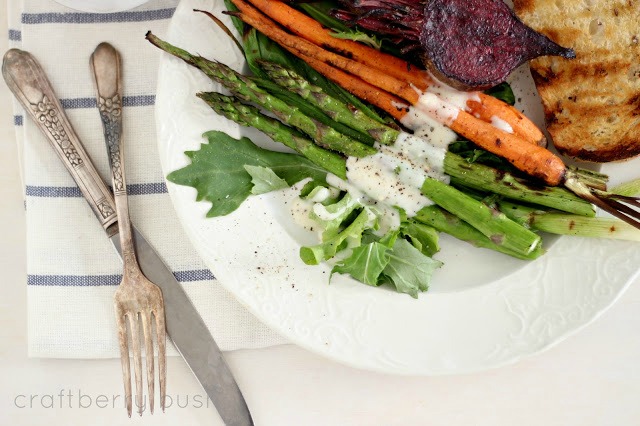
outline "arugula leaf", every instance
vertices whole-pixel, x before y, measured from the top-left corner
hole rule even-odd
[[[331,274],[338,273],[349,274],[355,279],[368,285],[377,286],[381,284],[380,278],[383,271],[389,262],[390,258],[387,253],[394,245],[400,233],[400,230],[393,230],[385,235],[381,238],[367,231],[363,232],[361,240],[361,245],[353,249],[351,255],[339,262],[332,269]]]
[[[247,138],[235,139],[220,131],[211,131],[204,134],[209,143],[202,144],[198,151],[188,151],[184,153],[191,159],[191,163],[183,168],[170,173],[166,178],[176,184],[194,187],[197,191],[196,201],[208,200],[213,204],[206,217],[224,216],[237,209],[240,205],[252,192],[253,187],[252,178],[245,168],[246,165],[270,168],[276,175],[290,185],[309,177],[315,180],[324,181],[327,172],[300,155],[270,151],[257,146]]]
[[[281,46],[253,28],[250,28],[244,33],[242,41],[246,60],[249,67],[253,74],[258,77],[268,79],[267,75],[259,65],[259,60],[271,62],[294,69],[298,69],[297,63],[292,56],[285,51]]]
[[[322,205],[315,206],[311,216],[315,220],[321,225],[324,230],[322,236],[324,242],[334,237],[338,234],[342,224],[354,211],[363,206],[348,193],[344,193],[346,194],[336,203],[324,206]]]
[[[504,82],[485,91],[485,95],[486,94],[493,96],[503,101],[508,104],[513,106],[515,103],[515,96],[511,87],[509,83]]]
[[[383,244],[389,248],[393,247],[397,239],[400,234],[400,230],[396,229],[389,232],[381,238],[379,240],[380,243]]]
[[[382,42],[374,36],[358,31],[353,31],[349,31],[337,32],[331,33],[331,36],[339,39],[343,39],[355,41],[360,42],[376,49],[380,50]]]
[[[402,228],[402,235],[408,238],[414,247],[421,251],[425,256],[432,256],[439,251],[439,232],[432,227],[415,221],[409,221]]]
[[[308,3],[300,2],[296,4],[297,7],[305,12],[321,24],[326,27],[339,31],[347,31],[350,27],[340,20],[330,15],[330,10],[336,6],[336,2],[324,1],[317,2],[310,2]]]
[[[314,203],[320,202],[318,203],[324,206],[328,206],[333,204],[339,202],[344,195],[344,193],[338,189],[329,185],[323,181],[318,181],[310,180],[301,188],[299,197]]]
[[[504,159],[496,155],[478,147],[473,143],[467,140],[459,140],[449,144],[448,150],[459,155],[464,158],[468,163],[478,163],[501,169],[506,171],[518,173],[511,163]]]
[[[357,280],[368,285],[375,286],[379,286],[379,277],[389,262],[389,256],[387,255],[388,247],[380,242],[372,242],[367,244],[354,248],[351,255],[347,258],[342,260],[332,268],[331,275],[335,273],[348,274]]]
[[[389,262],[383,271],[384,277],[381,279],[387,278],[396,288],[398,292],[406,293],[417,299],[419,291],[427,291],[433,271],[442,265],[442,262],[433,259],[424,255],[410,243],[404,239],[398,238],[388,254],[389,258]]]
[[[279,177],[268,167],[245,165],[244,168],[250,174],[252,178],[253,187],[251,191],[252,194],[257,195],[281,189],[289,187],[289,184],[283,179]]]
[[[366,228],[370,218],[370,213],[367,209],[363,209],[349,226],[318,245],[301,247],[300,250],[300,257],[305,264],[312,265],[319,264],[322,260],[327,260],[335,256],[337,252],[350,246],[357,247],[361,245],[362,234]]]

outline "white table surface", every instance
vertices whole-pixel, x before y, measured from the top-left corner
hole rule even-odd
[[[230,352],[225,355],[253,414],[255,425],[640,425],[640,282],[639,278],[613,307],[590,326],[544,353],[528,358],[513,366],[471,375],[444,377],[396,377],[353,369],[322,358],[293,345]],[[168,363],[168,393],[172,400],[167,412],[128,419],[120,403],[122,386],[119,360],[77,360],[29,359],[26,355],[26,299],[25,226],[22,187],[18,169],[10,95],[4,83],[0,83],[0,219],[2,225],[0,245],[0,388],[0,425],[73,425],[77,424],[222,425],[213,407],[202,404],[204,393],[180,358],[171,358]],[[0,19],[0,52],[7,50],[7,31],[5,19]]]

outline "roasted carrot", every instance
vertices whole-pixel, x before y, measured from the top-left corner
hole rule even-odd
[[[240,11],[234,15],[239,18],[305,61],[311,61],[320,72],[354,94],[390,112],[395,119],[402,119],[408,110],[395,100],[399,98],[422,110],[449,127],[457,133],[467,138],[486,150],[507,159],[517,168],[524,172],[543,180],[548,184],[554,186],[564,182],[567,170],[561,159],[543,147],[530,143],[517,135],[503,131],[430,93],[428,104],[418,102],[420,97],[414,87],[366,65],[325,50],[306,40],[288,33],[278,27],[276,23],[242,0],[232,0]],[[395,113],[388,105],[395,107]],[[346,72],[337,70],[342,67]],[[363,80],[367,85],[362,85]]]
[[[547,142],[545,137],[541,130],[529,119],[517,109],[492,96],[481,93],[479,95],[480,103],[472,99],[466,102],[469,108],[468,112],[487,122],[492,122],[493,118],[497,117],[503,120],[512,127],[513,133],[521,137],[531,143],[544,147],[546,146]]]
[[[326,50],[300,37],[290,34],[279,28],[277,24],[262,14],[258,10],[241,0],[231,0],[241,12],[237,16],[246,23],[254,27],[265,35],[286,48],[292,49],[308,57],[312,57],[334,67],[355,75],[367,82],[386,91],[394,94],[412,104],[417,102],[419,96],[417,91],[410,83],[400,80],[367,65]]]
[[[421,91],[427,90],[434,82],[427,72],[401,59],[357,42],[334,37],[329,30],[310,17],[296,10],[279,0],[247,0],[260,11],[274,20],[293,33],[329,50],[382,71],[388,75],[412,84]],[[509,124],[514,133],[532,143],[540,145],[546,144],[545,137],[538,127],[515,108],[491,96],[478,92],[476,102],[471,95],[467,102],[468,112],[485,121],[490,122],[497,117]]]
[[[528,143],[518,136],[498,129],[490,124],[478,119],[464,111],[459,111],[457,116],[449,126],[452,130],[472,141],[482,148],[506,159],[518,169],[530,175],[541,179],[550,186],[556,186],[562,184],[566,178],[567,170],[566,166],[560,158],[544,147]]]
[[[384,53],[352,40],[339,39],[331,35],[331,32],[314,19],[278,0],[247,0],[257,9],[293,33],[334,52],[371,66],[373,62],[383,63],[383,70],[392,76],[409,81],[422,90],[427,85],[423,80],[429,77],[425,72],[399,58]]]
[[[442,102],[434,106],[435,111],[424,111],[445,122],[452,130],[475,143],[486,150],[507,159],[518,169],[530,175],[541,179],[550,185],[555,186],[563,182],[567,169],[562,160],[546,148],[534,144],[528,143],[519,137],[496,128],[490,124],[485,122],[462,110],[458,110],[454,117],[438,116],[437,109],[450,109],[452,106]],[[404,118],[409,109],[401,99],[354,76],[316,59],[305,55],[292,49],[287,49],[299,57],[323,75],[353,94],[384,110],[397,120]]]
[[[397,120],[403,119],[409,107],[403,100],[366,82],[359,78],[316,59],[305,55],[292,49],[286,48],[292,53],[304,61],[318,72],[354,95],[374,105],[383,110]]]

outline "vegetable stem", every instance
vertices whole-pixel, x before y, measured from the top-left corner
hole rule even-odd
[[[279,121],[261,114],[257,108],[240,103],[236,98],[215,93],[198,93],[197,96],[204,100],[217,113],[241,125],[258,129],[276,141],[281,143],[303,155],[315,164],[346,180],[346,166],[345,161],[340,155],[318,146],[299,132],[286,126]]]
[[[377,141],[383,144],[392,144],[399,135],[399,131],[372,119],[359,110],[349,106],[325,93],[322,88],[312,84],[293,70],[274,63],[264,61],[260,63],[263,69],[275,83],[297,94],[310,103],[318,107],[333,119],[361,132],[369,134]]]
[[[556,234],[600,238],[605,238],[636,241],[640,241],[640,230],[628,224],[617,219],[601,217],[588,217],[561,213],[554,211],[543,211],[504,200],[496,201],[497,208],[514,221],[535,230]]]
[[[195,56],[184,50],[161,40],[149,32],[146,38],[158,47],[192,65],[196,66],[211,78],[224,86],[237,97],[247,102],[252,102],[272,112],[283,121],[301,130],[326,149],[339,150],[349,156],[360,157],[376,154],[375,148],[365,145],[306,115],[296,107],[290,105],[260,88],[251,79],[236,72],[224,64],[208,60],[199,56]]]
[[[451,176],[451,182],[455,185],[460,185],[478,190],[492,192],[509,198],[552,208],[584,216],[595,216],[595,210],[591,204],[568,190],[560,187],[552,187],[539,185],[535,186],[529,181],[518,178],[511,174],[479,163],[471,163],[454,153],[448,152],[445,157],[445,172]]]
[[[420,210],[411,220],[429,225],[439,231],[450,235],[460,240],[465,241],[475,246],[489,249],[521,259],[526,260],[531,260],[536,258],[543,254],[543,248],[539,245],[533,250],[526,254],[511,250],[501,244],[497,244],[472,226],[458,217],[437,206],[427,206]]]
[[[502,245],[507,249],[523,255],[527,255],[536,249],[541,243],[541,237],[510,219],[504,214],[442,182],[428,177],[422,185],[422,193],[436,204],[470,224],[497,245]]]

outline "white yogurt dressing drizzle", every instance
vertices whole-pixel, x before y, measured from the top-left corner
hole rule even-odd
[[[456,139],[456,134],[440,122],[439,118],[435,118],[419,107],[411,107],[402,121],[404,126],[414,131],[413,135],[402,131],[394,144],[389,146],[376,143],[377,154],[361,158],[351,157],[347,158],[347,178],[346,182],[331,174],[327,179],[327,183],[349,193],[363,205],[372,206],[379,214],[380,226],[379,233],[383,234],[392,229],[397,229],[400,224],[400,216],[395,206],[403,209],[408,217],[414,216],[420,209],[433,203],[421,193],[421,188],[426,178],[433,178],[448,183],[450,178],[444,173],[444,158],[449,144]],[[420,99],[427,98],[425,104],[436,98],[434,94],[423,94]],[[443,103],[439,104],[447,106],[449,112],[456,110]]]
[[[346,181],[332,174],[327,174],[327,183],[332,186],[341,190],[349,193],[353,199],[369,208],[376,214],[378,222],[378,229],[375,233],[381,236],[392,230],[400,228],[400,215],[398,210],[390,205],[378,201],[368,195],[358,186],[358,182]]]
[[[411,130],[413,135],[402,131],[393,145],[376,144],[377,154],[361,158],[351,157],[347,159],[347,180],[345,181],[330,173],[327,177],[327,184],[347,192],[357,201],[375,211],[378,216],[379,226],[377,233],[381,235],[400,226],[400,216],[396,207],[403,209],[408,217],[414,216],[420,209],[433,203],[421,193],[421,188],[426,178],[433,178],[448,183],[450,178],[444,173],[444,159],[449,144],[456,140],[456,134],[446,126],[456,119],[459,110],[468,110],[467,104],[468,100],[480,100],[477,92],[460,92],[435,80],[426,92],[421,93],[416,105],[409,107],[407,114],[401,121],[402,125]],[[321,204],[315,204],[312,209],[319,217],[328,220],[324,212],[328,213]],[[496,120],[496,126],[509,126]]]
[[[467,101],[473,101],[480,102],[479,92],[475,91],[467,92],[458,90],[438,81],[431,73],[430,76],[433,82],[426,91],[427,93],[431,93],[437,96],[441,100],[462,110],[468,111]]]
[[[491,119],[491,124],[498,129],[504,131],[508,133],[513,133],[513,129],[509,123],[500,118],[496,116],[492,116]]]
[[[296,224],[308,231],[314,231],[318,232],[318,223],[310,216],[313,209],[314,202],[301,197],[297,197],[292,200],[290,211],[292,217]]]

